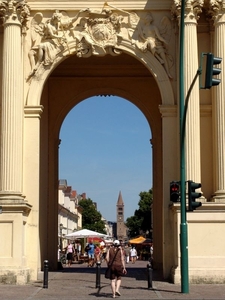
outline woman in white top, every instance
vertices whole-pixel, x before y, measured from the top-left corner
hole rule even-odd
[[[137,252],[135,248],[136,247],[132,247],[130,251],[131,261],[134,265],[135,262],[137,257]]]
[[[67,247],[66,246],[67,252],[67,257],[68,263],[68,267],[70,267],[73,259],[73,254],[75,251],[74,246],[70,241]]]

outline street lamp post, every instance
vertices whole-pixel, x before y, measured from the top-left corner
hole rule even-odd
[[[60,223],[60,248],[62,252],[62,233],[63,225],[64,224]]]

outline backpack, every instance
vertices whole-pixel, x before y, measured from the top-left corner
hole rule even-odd
[[[85,250],[85,252],[88,252],[90,249],[89,245],[90,244],[86,245]]]

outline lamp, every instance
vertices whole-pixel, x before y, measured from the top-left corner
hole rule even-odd
[[[62,252],[62,233],[63,225],[61,222],[59,226],[60,228],[60,248]]]

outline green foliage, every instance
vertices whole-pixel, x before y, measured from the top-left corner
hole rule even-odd
[[[101,220],[102,216],[100,212],[97,211],[95,206],[93,202],[89,197],[88,199],[84,199],[79,201],[79,207],[80,205],[83,209],[82,216],[82,228],[91,230],[96,231],[102,233],[106,233],[105,230],[105,225],[103,221]]]
[[[138,235],[139,235],[139,231],[141,224],[140,219],[138,219],[138,217],[134,215],[134,216],[129,217],[126,221],[126,225],[129,230],[129,237],[134,237]]]
[[[126,221],[126,226],[128,227],[130,234],[130,238],[139,235],[143,232],[149,231],[150,233],[151,225],[151,206],[153,202],[153,190],[151,189],[147,192],[140,192],[139,196],[140,198],[139,203],[138,201],[139,209],[135,210],[134,216],[129,217]]]

